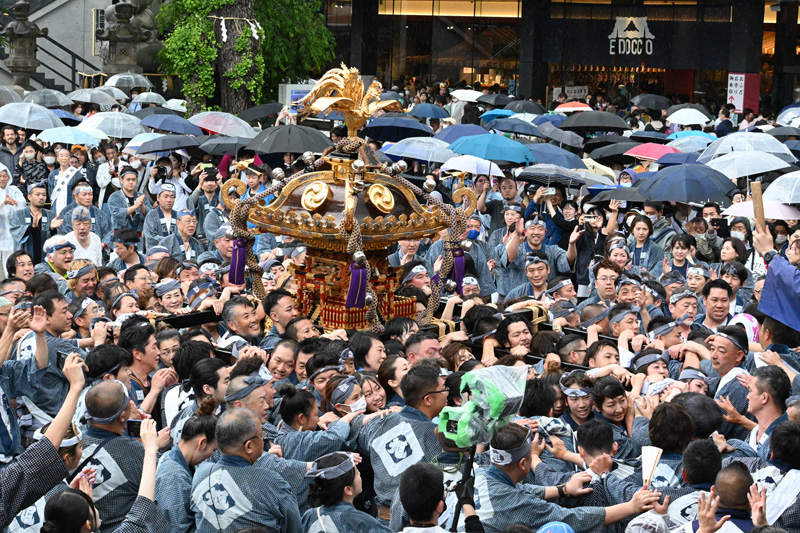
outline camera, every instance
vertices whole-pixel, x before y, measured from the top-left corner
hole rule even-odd
[[[167,179],[168,175],[168,169],[165,167],[161,166],[157,166],[155,172],[154,177],[155,181],[161,181]]]

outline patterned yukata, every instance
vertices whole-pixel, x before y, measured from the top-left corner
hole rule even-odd
[[[155,497],[158,507],[169,522],[169,531],[175,533],[188,533],[195,530],[195,519],[191,509],[191,494],[193,469],[187,463],[176,443],[171,450],[162,456],[159,462],[156,475]]]
[[[307,462],[312,462],[324,455],[346,449],[345,445],[350,433],[350,424],[339,421],[331,423],[325,431],[299,431],[281,421],[278,426],[278,436],[275,443],[281,446],[284,459],[292,459]]]
[[[305,533],[346,533],[350,532],[369,533],[392,533],[390,529],[381,524],[379,520],[364,512],[356,510],[352,504],[344,501],[332,506],[323,506],[307,510],[303,515],[301,531]]]

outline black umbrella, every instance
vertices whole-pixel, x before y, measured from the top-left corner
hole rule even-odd
[[[268,128],[257,135],[245,148],[260,153],[293,153],[300,154],[308,151],[320,153],[332,144],[329,138],[318,130],[308,127],[289,124]]]
[[[646,143],[649,142],[660,144],[668,144],[673,139],[668,139],[666,134],[654,131],[635,131],[629,138],[638,142]]]
[[[401,96],[397,91],[387,90],[382,93],[380,97],[381,102],[382,101],[393,100],[400,100]]]
[[[259,121],[265,118],[279,114],[283,107],[282,104],[273,102],[252,107],[242,112],[237,115],[239,118],[248,122],[255,121]]]
[[[623,187],[615,189],[611,189],[603,191],[596,195],[592,200],[593,203],[608,202],[612,200],[636,202],[643,203],[645,199],[638,190],[638,186],[644,183],[645,179],[640,179],[631,187]]]
[[[668,116],[681,109],[694,109],[700,112],[706,116],[710,121],[714,118],[705,106],[699,104],[686,103],[682,104],[678,104],[670,106],[667,110],[667,116]]]
[[[199,146],[199,143],[195,137],[184,135],[166,135],[149,141],[144,142],[136,152],[140,154],[159,152],[172,151],[178,149]]]
[[[635,142],[621,142],[593,150],[590,154],[591,159],[607,166],[615,162],[635,162],[633,157],[624,155],[624,153],[640,144]]]
[[[781,127],[777,127],[767,131],[767,134],[777,138],[779,141],[784,142],[790,139],[788,137],[796,137],[800,138],[800,128],[783,126]]]
[[[631,99],[631,102],[639,107],[655,110],[662,110],[667,109],[673,104],[670,100],[663,96],[652,94],[641,94]]]
[[[496,108],[501,108],[513,102],[512,98],[506,95],[498,94],[485,94],[479,97],[478,97],[477,101],[483,103],[494,106]]]
[[[600,135],[587,140],[584,146],[585,152],[591,152],[596,149],[613,144],[624,142],[629,142],[628,138],[618,135]]]
[[[625,131],[630,129],[629,125],[623,120],[615,114],[602,111],[589,111],[573,114],[558,126],[561,130],[574,131],[584,133],[590,133],[598,131]]]
[[[370,121],[366,127],[360,133],[361,136],[368,137],[385,142],[397,142],[403,139],[411,137],[428,137],[433,135],[433,130],[428,126],[419,122],[415,118],[387,117],[382,116]]]
[[[246,147],[253,139],[242,137],[230,137],[222,135],[213,135],[200,144],[199,148],[210,155],[229,155],[236,156],[240,150]]]
[[[166,108],[158,106],[152,107],[146,107],[134,113],[133,112],[133,116],[142,119],[155,114],[174,115],[180,115],[182,114]]]
[[[542,134],[551,139],[560,145],[564,145],[576,148],[582,148],[584,143],[583,138],[575,133],[562,130],[556,127],[550,122],[544,122],[539,125],[539,130]]]
[[[544,107],[536,102],[525,100],[518,100],[508,104],[503,108],[519,113],[523,112],[540,115],[544,114],[547,112]]]
[[[517,177],[517,181],[522,181],[536,184],[544,186],[557,185],[561,185],[567,188],[579,188],[585,184],[585,181],[581,179],[582,175],[574,171],[557,165],[549,164],[537,164],[525,168]]]

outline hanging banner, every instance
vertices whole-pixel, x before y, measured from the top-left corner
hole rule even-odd
[[[736,113],[742,113],[744,108],[751,108],[755,113],[759,113],[760,74],[729,73],[728,80],[728,87],[726,103],[734,104]]]
[[[654,36],[648,28],[647,17],[617,17],[614,31],[608,36],[609,40],[609,54],[613,56],[616,55],[653,55]]]

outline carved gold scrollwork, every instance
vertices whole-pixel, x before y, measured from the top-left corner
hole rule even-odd
[[[308,186],[303,193],[301,200],[302,207],[308,211],[313,212],[319,209],[327,200],[331,193],[330,187],[325,183],[321,181],[316,181]]]
[[[453,193],[452,198],[453,202],[457,203],[461,202],[465,217],[469,217],[474,212],[477,205],[477,196],[471,188],[463,187],[458,189]],[[464,196],[469,200],[465,205],[463,201]]]
[[[367,197],[370,203],[383,213],[390,213],[395,205],[394,196],[389,188],[381,184],[372,184],[367,191]]]
[[[229,194],[231,188],[235,188],[236,193],[238,194],[240,198],[247,192],[247,185],[239,179],[232,178],[223,183],[222,190],[221,192],[223,201],[225,205],[228,209],[233,210],[238,199],[231,198]]]

